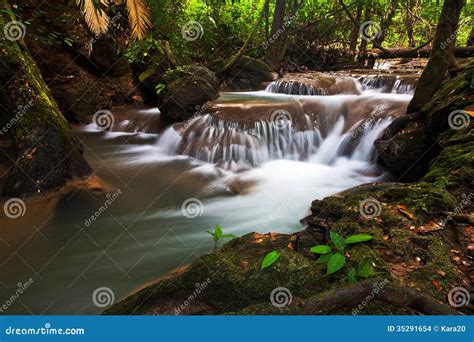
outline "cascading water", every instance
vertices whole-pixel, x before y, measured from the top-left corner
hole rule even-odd
[[[7,264],[2,267],[2,272],[25,279],[31,277],[31,269],[39,270],[44,281],[34,284],[34,291],[22,295],[22,302],[8,309],[12,314],[24,313],[24,305],[33,308],[47,308],[47,314],[98,313],[102,310],[91,303],[91,294],[101,285],[113,288],[116,298],[122,298],[132,290],[190,262],[213,248],[213,242],[205,232],[216,224],[221,225],[226,233],[240,236],[250,232],[294,232],[301,229],[299,220],[307,215],[311,202],[361,184],[383,179],[383,175],[374,165],[374,142],[393,118],[404,114],[411,96],[407,94],[392,94],[390,89],[365,90],[356,78],[324,75],[299,76],[299,83],[309,82],[315,89],[323,89],[327,95],[294,95],[267,92],[223,93],[209,108],[209,113],[169,128],[159,134],[159,112],[155,109],[120,108],[112,111],[114,121],[107,132],[90,125],[79,127],[77,134],[85,147],[85,156],[99,177],[111,185],[111,192],[120,190],[120,195],[110,204],[110,198],[81,191],[69,195],[50,211],[51,204],[29,205],[25,216],[9,222],[12,237],[24,233],[29,245],[21,250],[29,267],[13,255]],[[97,219],[86,226],[84,220],[92,215]],[[20,247],[9,240],[11,251]],[[10,288],[17,288],[15,282],[6,284]],[[32,227],[41,227],[41,236]],[[8,247],[0,250],[0,255],[8,251]],[[51,255],[57,253],[60,257],[51,259]]]

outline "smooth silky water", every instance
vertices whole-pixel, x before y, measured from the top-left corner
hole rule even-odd
[[[241,235],[251,232],[294,232],[301,229],[300,220],[308,214],[311,202],[363,183],[384,180],[384,176],[374,165],[374,142],[395,117],[403,114],[411,97],[412,87],[396,84],[396,89],[382,90],[374,87],[372,81],[354,79],[361,91],[361,95],[287,95],[280,92],[296,92],[273,83],[266,91],[242,93],[223,93],[217,103],[218,113],[199,116],[187,123],[171,127],[158,134],[155,126],[159,113],[157,109],[142,110],[129,108],[117,118],[111,132],[104,132],[93,125],[77,127],[77,133],[85,148],[85,156],[99,177],[111,186],[108,196],[85,190],[77,191],[28,205],[25,216],[14,220],[1,217],[0,262],[0,305],[5,302],[31,277],[35,282],[8,309],[8,314],[97,314],[104,310],[93,304],[92,294],[98,287],[107,287],[113,290],[116,302],[138,288],[157,279],[170,271],[184,266],[213,248],[213,241],[205,231],[220,223],[226,233]],[[273,120],[261,114],[269,108],[274,112],[286,107],[292,120]],[[239,111],[228,121],[226,115],[230,105]],[[314,89],[300,89],[301,94],[325,93]],[[96,221],[85,221],[100,210]],[[242,113],[247,114],[247,120],[235,121]]]

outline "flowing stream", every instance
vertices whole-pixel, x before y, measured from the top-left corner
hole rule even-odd
[[[273,82],[265,90],[253,92],[225,93],[189,121],[170,127],[163,131],[159,131],[159,111],[155,109],[119,108],[113,110],[115,124],[107,131],[103,131],[93,124],[77,127],[77,133],[84,145],[86,157],[99,177],[111,186],[107,196],[89,191],[75,191],[62,197],[28,205],[24,216],[14,220],[2,218],[0,262],[0,305],[9,301],[7,314],[91,314],[103,311],[92,299],[95,289],[108,287],[117,301],[139,287],[154,280],[172,270],[186,265],[213,248],[213,241],[205,231],[220,223],[226,233],[241,235],[251,232],[294,232],[301,229],[299,220],[308,214],[311,202],[363,183],[386,179],[374,164],[374,142],[395,117],[403,115],[414,90],[414,82],[405,78],[357,75],[337,76],[335,87],[320,87],[315,83],[309,85],[299,82]],[[19,298],[12,301],[11,297],[30,277],[35,281]]]

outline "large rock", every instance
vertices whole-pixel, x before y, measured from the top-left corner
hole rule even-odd
[[[422,178],[428,170],[430,161],[436,156],[439,151],[439,147],[429,133],[422,121],[407,121],[405,116],[394,120],[390,128],[394,128],[397,124],[404,125],[396,134],[392,134],[391,130],[387,129],[381,137],[377,140],[375,144],[378,154],[378,164],[390,171],[397,181],[407,182],[416,181]]]
[[[215,74],[210,70],[204,67],[196,65],[191,65],[171,71],[165,75],[166,88],[160,96],[158,104],[163,117],[168,123],[172,123],[184,121],[194,116],[204,114],[202,107],[209,101],[218,97],[219,91],[219,83]]]
[[[474,109],[474,88],[472,80],[474,76],[474,59],[463,64],[463,68],[457,75],[446,80],[430,101],[417,113],[396,119],[386,130],[382,136],[375,143],[378,155],[379,164],[393,174],[398,181],[416,181],[421,179],[429,169],[430,163],[444,149],[440,137],[445,132],[461,131],[469,132],[472,124],[472,113]]]
[[[224,73],[224,79],[222,89],[226,91],[250,91],[263,89],[267,83],[274,80],[278,75],[272,71],[269,66],[260,60],[245,56],[241,56],[238,60],[232,67],[232,68]],[[223,63],[219,63],[214,66],[216,69],[223,66]]]

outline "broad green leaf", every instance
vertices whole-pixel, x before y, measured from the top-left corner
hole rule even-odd
[[[352,244],[367,241],[372,240],[372,235],[366,234],[357,234],[351,236],[344,240],[346,244]]]
[[[215,227],[215,233],[218,240],[222,237],[222,227],[221,229],[220,225],[216,224]]]
[[[333,253],[328,253],[330,254],[325,254],[320,256],[316,261],[316,263],[321,264],[327,263],[329,260],[333,255]]]
[[[357,282],[357,273],[356,269],[352,268],[349,270],[348,277],[348,282],[349,284],[353,284]]]
[[[279,251],[273,251],[269,253],[264,257],[264,258],[261,265],[261,269],[267,268],[276,262],[279,258],[281,254]]]
[[[310,251],[311,253],[322,254],[326,254],[331,252],[331,247],[326,245],[319,245],[311,248]]]
[[[339,253],[335,253],[329,260],[328,262],[327,269],[327,274],[332,274],[336,272],[342,268],[345,264],[345,256]]]
[[[373,274],[372,262],[371,259],[367,257],[362,260],[357,267],[357,275],[361,277],[366,278]]]
[[[340,235],[335,232],[331,230],[330,232],[330,236],[331,240],[334,244],[337,249],[341,251],[345,249],[346,245],[344,239]]]

